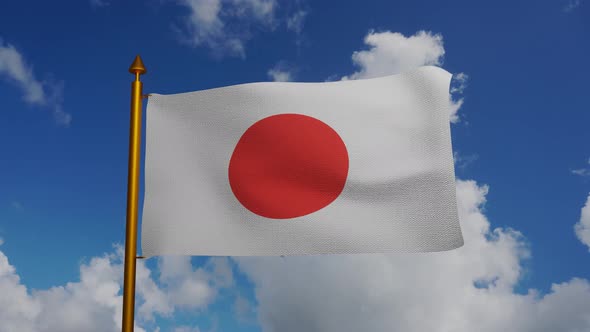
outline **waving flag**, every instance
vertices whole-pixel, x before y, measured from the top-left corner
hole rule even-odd
[[[460,247],[463,243],[457,212],[449,119],[449,87],[451,74],[437,67],[423,67],[408,73],[373,79],[319,83],[252,83],[202,91],[169,95],[152,94],[148,101],[147,114],[144,205],[141,234],[143,255],[227,255],[231,256],[329,254],[442,251]]]

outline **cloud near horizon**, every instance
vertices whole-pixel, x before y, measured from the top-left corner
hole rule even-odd
[[[521,295],[514,290],[525,273],[524,265],[531,255],[526,239],[517,231],[507,228],[493,228],[484,213],[489,187],[460,179],[457,183],[458,209],[465,242],[464,247],[451,251],[425,254],[304,256],[300,257],[247,257],[231,258],[254,284],[257,307],[238,295],[235,300],[234,320],[241,321],[245,315],[256,314],[262,331],[336,331],[341,332],[365,330],[375,332],[396,330],[411,331],[476,331],[489,332],[502,330],[518,332],[549,331],[584,331],[590,329],[590,285],[587,279],[576,278],[552,284],[547,295],[533,288]],[[115,250],[81,264],[79,280],[46,289],[31,289],[24,284],[4,253],[0,251],[0,319],[6,332],[119,331],[122,311],[123,248],[115,245]],[[171,319],[180,311],[200,312],[220,300],[219,294],[222,289],[236,289],[234,273],[228,258],[215,256],[198,268],[192,265],[189,257],[157,257],[157,267],[150,271],[142,260],[137,264],[136,331],[159,331],[155,318]],[[198,331],[198,327],[178,326],[180,330]]]
[[[122,318],[123,246],[115,245],[114,252],[91,258],[89,262],[80,264],[80,281],[74,281],[47,289],[31,289],[22,283],[15,267],[11,265],[7,256],[0,250],[0,324],[2,332],[99,332],[120,331]],[[211,258],[202,267],[194,268],[190,262],[190,257],[158,257],[158,266],[156,271],[150,271],[142,260],[137,261],[136,292],[136,332],[159,330],[154,321],[156,316],[169,318],[180,310],[198,312],[216,300],[220,289],[234,286],[233,274],[227,258]]]
[[[531,289],[524,294],[517,293],[515,289],[525,272],[524,265],[530,255],[530,249],[522,234],[509,228],[493,228],[483,212],[489,187],[461,179],[457,184],[459,212],[465,243],[464,247],[447,252],[399,255],[341,255],[326,257],[305,257],[265,258],[251,257],[235,258],[241,270],[249,276],[255,285],[259,319],[263,331],[370,331],[374,332],[403,331],[479,331],[483,332],[508,331],[518,332],[549,331],[584,331],[590,329],[590,284],[587,279],[573,278],[568,281],[552,284],[550,292],[543,296],[539,290]]]

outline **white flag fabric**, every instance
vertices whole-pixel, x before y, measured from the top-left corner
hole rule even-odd
[[[402,74],[372,79],[317,83],[270,82],[245,84],[201,91],[168,95],[152,94],[148,100],[147,113],[144,203],[141,230],[142,254],[147,257],[158,255],[261,256],[291,255],[449,251],[464,245],[458,220],[449,118],[450,113],[449,90],[451,74],[440,68],[427,66]]]

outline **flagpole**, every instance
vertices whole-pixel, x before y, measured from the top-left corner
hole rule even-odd
[[[133,332],[134,328],[134,317],[135,295],[137,236],[138,201],[140,162],[141,128],[142,120],[142,83],[139,79],[142,74],[146,73],[146,69],[139,55],[138,54],[130,67],[129,72],[135,75],[135,79],[132,83],[131,94],[131,112],[129,146],[128,175],[127,198],[126,231],[124,273],[123,308],[122,332]]]

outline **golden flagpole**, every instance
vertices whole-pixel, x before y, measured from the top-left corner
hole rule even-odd
[[[139,55],[138,54],[129,69],[129,72],[135,75],[135,79],[132,83],[131,94],[131,114],[129,144],[128,177],[127,198],[126,230],[123,303],[122,332],[133,332],[134,328],[135,283],[136,275],[137,228],[138,210],[138,202],[140,159],[141,132],[142,116],[142,83],[139,79],[142,74],[146,73],[146,69]]]

